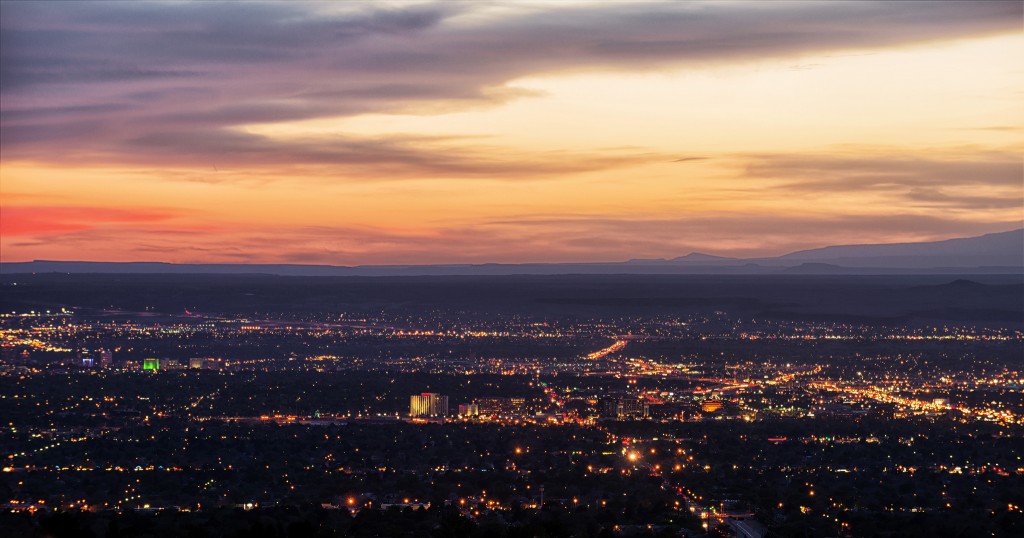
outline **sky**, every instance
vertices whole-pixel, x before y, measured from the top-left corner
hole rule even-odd
[[[0,260],[158,261],[184,263],[398,264],[602,261],[677,257],[694,251],[725,256],[767,256],[826,245],[937,240],[1010,230],[1024,226],[1024,3],[1011,2],[524,2],[22,2],[0,1]]]

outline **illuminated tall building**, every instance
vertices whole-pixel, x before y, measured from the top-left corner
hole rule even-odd
[[[600,412],[602,417],[611,418],[644,418],[648,416],[649,412],[649,404],[645,399],[625,396],[610,396],[612,397],[603,398],[600,403]]]
[[[443,417],[448,415],[448,397],[435,393],[423,393],[419,395],[412,395],[410,401],[410,417]]]
[[[143,364],[143,371],[159,371],[160,367],[159,359],[155,358],[145,358]]]
[[[479,410],[477,404],[468,403],[458,405],[458,415],[461,416],[466,417],[479,416]]]
[[[99,365],[104,368],[112,366],[112,350],[100,350],[100,356]]]
[[[522,398],[493,397],[483,397],[475,400],[480,415],[491,416],[517,416],[526,413],[526,400]]]

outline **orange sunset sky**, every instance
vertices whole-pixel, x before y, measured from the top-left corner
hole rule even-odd
[[[356,264],[600,261],[679,256],[694,251],[733,256],[762,256],[833,244],[934,240],[1020,228],[1024,219],[1022,2],[351,2],[347,3],[31,2],[0,2],[0,261],[59,260]]]

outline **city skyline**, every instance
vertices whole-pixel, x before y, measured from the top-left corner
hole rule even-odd
[[[1024,71],[1014,59],[1023,49],[1020,2],[871,3],[607,2],[472,4],[448,2],[350,4],[92,3],[2,3],[3,155],[0,161],[0,261],[17,262],[37,259],[198,263],[386,264],[576,262],[676,257],[692,251],[739,257],[771,256],[828,245],[930,241],[1018,229],[1024,220],[1020,130]]]

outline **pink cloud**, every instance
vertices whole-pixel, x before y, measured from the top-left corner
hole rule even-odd
[[[0,206],[0,235],[5,237],[20,236],[49,236],[89,230],[111,224],[151,223],[172,218],[177,215],[165,210],[125,209],[87,206]]]

